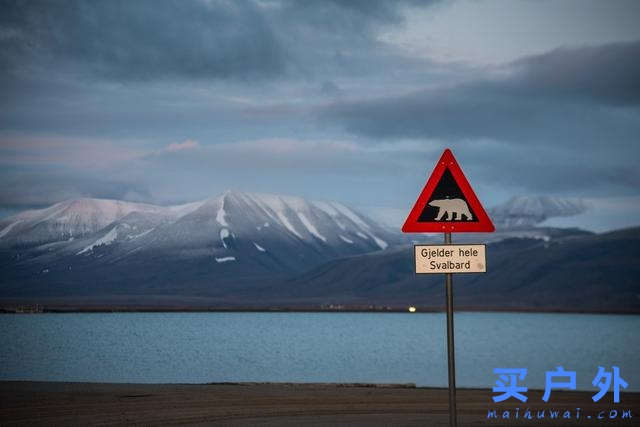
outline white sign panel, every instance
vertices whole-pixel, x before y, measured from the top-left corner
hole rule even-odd
[[[480,244],[472,245],[444,244],[440,245],[414,245],[415,265],[415,272],[419,274],[440,273],[482,273],[486,272],[486,256],[485,245]]]

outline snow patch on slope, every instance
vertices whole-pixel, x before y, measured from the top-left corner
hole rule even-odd
[[[296,210],[304,206],[304,200],[294,197],[290,197],[267,194],[243,193],[239,195],[245,202],[255,204],[274,221],[280,223],[290,232],[299,238],[303,239],[302,235],[297,231],[286,214],[287,210]],[[268,222],[264,222],[264,227],[268,227]]]
[[[110,244],[117,239],[118,234],[117,231],[117,227],[114,227],[105,235],[90,245],[89,245],[75,255],[79,255],[87,252],[93,250],[94,247],[104,244],[106,245]]]
[[[370,229],[369,225],[362,220],[358,215],[345,206],[337,202],[333,202],[332,205],[334,207],[341,213],[348,218],[353,222],[359,226],[365,229]]]
[[[0,238],[1,238],[11,231],[11,229],[17,225],[18,224],[22,222],[22,220],[18,220],[10,224],[4,228],[0,231]]]
[[[150,229],[145,231],[141,233],[129,236],[129,239],[132,240],[142,237],[146,235],[155,229],[156,228],[152,228]]]
[[[325,242],[327,241],[327,239],[319,233],[317,229],[308,219],[302,212],[297,212],[298,217],[303,224],[311,234],[315,236]]]
[[[321,201],[312,201],[312,204],[332,217],[334,217],[339,216],[339,212],[333,207],[332,207],[330,203]]]
[[[226,214],[224,208],[224,203],[222,203],[220,208],[218,209],[216,217],[216,221],[222,226],[224,227],[228,227],[230,225],[226,222],[225,218]]]
[[[372,234],[371,235],[371,236],[379,247],[383,250],[387,248],[388,247],[388,243],[383,240]]]
[[[228,249],[227,243],[226,243],[225,239],[229,238],[231,235],[228,229],[224,228],[222,228],[219,233],[220,237],[220,238],[225,249]]]
[[[296,230],[285,215],[281,211],[277,211],[276,214],[281,223],[284,225],[287,229],[298,237],[302,239],[302,237]]]
[[[340,212],[335,208],[329,202],[319,201],[312,201],[311,203],[318,208],[330,216],[336,225],[342,230],[346,230],[346,226],[337,218],[340,216]]]
[[[339,235],[339,238],[345,242],[349,244],[354,244],[353,240],[350,239],[342,235]]]

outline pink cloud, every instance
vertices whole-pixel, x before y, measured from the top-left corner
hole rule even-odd
[[[197,141],[191,140],[187,140],[180,142],[172,143],[163,148],[160,152],[167,153],[172,153],[184,151],[188,151],[197,149],[201,146]]]

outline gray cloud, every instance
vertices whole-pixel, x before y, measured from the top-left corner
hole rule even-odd
[[[599,46],[568,49],[560,48],[544,54],[524,58],[515,62],[516,73],[511,83],[513,92],[531,95],[535,94],[553,97],[566,97],[613,105],[640,105],[640,41],[623,43],[615,43]]]
[[[467,85],[454,88],[423,91],[404,96],[334,105],[323,112],[324,118],[339,123],[348,131],[376,139],[383,138],[438,138],[448,141],[457,141],[467,139],[489,138],[521,144],[551,145],[555,144],[580,146],[597,144],[613,140],[627,144],[634,141],[640,130],[637,112],[632,111],[621,115],[617,109],[572,102],[568,103],[540,96],[518,96],[491,83]]]
[[[207,145],[191,140],[172,142],[164,147],[133,157],[105,164],[98,168],[79,168],[74,159],[57,158],[55,167],[50,165],[54,160],[34,164],[26,163],[18,167],[6,166],[0,174],[0,206],[15,208],[46,205],[74,197],[89,197],[112,198],[166,204],[194,201],[215,195],[229,188],[242,190],[304,195],[313,198],[332,198],[363,201],[372,198],[396,197],[397,192],[393,186],[399,176],[419,175],[422,165],[415,157],[424,154],[424,150],[371,147],[356,144],[348,141],[279,139],[265,139],[223,144]],[[347,187],[358,187],[357,197],[340,195]],[[390,188],[383,196],[379,194],[381,188]],[[108,151],[98,157],[109,157]],[[116,146],[113,151],[120,152]]]
[[[292,97],[304,98],[306,103],[323,96],[316,88],[324,82],[332,82],[341,88],[341,75],[359,82],[390,69],[423,68],[425,62],[404,57],[376,40],[377,32],[386,25],[399,25],[402,21],[400,10],[413,2],[358,1],[180,1],[174,0],[100,1],[18,1],[0,0],[0,111],[1,133],[34,133],[45,135],[97,136],[111,138],[130,137],[168,140],[191,137],[202,140],[246,138],[244,121],[261,119],[246,116],[253,106],[264,110],[273,102],[287,103]],[[269,133],[261,123],[255,126],[264,137],[277,136],[282,126],[278,123]],[[291,127],[291,115],[281,115],[280,120]],[[300,87],[313,87],[302,94]],[[419,3],[424,6],[432,4],[434,0]]]
[[[122,81],[135,81],[173,78],[196,79],[250,79],[282,76],[292,70],[311,71],[318,64],[330,62],[332,66],[350,66],[355,53],[367,55],[359,49],[376,45],[375,31],[378,26],[401,21],[400,6],[416,2],[354,1],[287,1],[275,2],[213,0],[209,1],[147,0],[128,1],[120,0],[86,2],[81,0],[59,1],[34,1],[2,0],[0,4],[0,66],[16,72],[56,71]],[[417,4],[429,5],[431,1]]]
[[[561,48],[494,68],[473,68],[461,63],[435,63],[402,48],[413,39],[388,44],[378,39],[387,30],[402,30],[406,7],[431,5],[437,0],[421,2],[311,0],[183,1],[173,0],[30,2],[0,0],[0,194],[0,205],[14,206],[52,203],[68,197],[84,196],[126,198],[161,203],[195,200],[231,188],[341,199],[360,205],[408,205],[444,146],[452,146],[479,195],[522,193],[599,194],[606,196],[639,191],[640,183],[638,168],[640,124],[640,42],[628,42],[591,47]]]
[[[358,192],[374,194],[384,181],[395,181],[412,162],[406,152],[391,150],[378,150],[348,142],[281,139],[277,140],[258,140],[205,146],[201,144],[192,148],[175,151],[161,150],[124,165],[118,175],[132,182],[145,182],[156,190],[164,189],[155,196],[163,202],[176,200],[181,196],[190,200],[206,197],[229,188],[245,190],[307,195],[311,197],[329,197],[347,183],[364,181]]]
[[[516,194],[548,194],[608,197],[623,194],[637,194],[640,181],[640,172],[635,164],[632,147],[620,146],[615,150],[604,144],[599,147],[588,148],[556,146],[522,146],[506,143],[489,145],[468,143],[453,143],[454,152],[463,153],[461,161],[466,171],[479,182]]]
[[[470,167],[487,182],[521,188],[526,191],[563,192],[599,191],[606,186],[611,193],[637,191],[640,180],[635,161],[640,154],[640,148],[637,143],[640,130],[640,42],[571,49],[560,49],[541,55],[521,59],[496,73],[497,77],[481,79],[454,86],[423,90],[404,95],[367,100],[335,103],[321,112],[324,122],[336,123],[349,132],[375,141],[403,139],[436,139],[472,154]],[[496,168],[498,162],[504,166]]]
[[[489,138],[527,143],[568,144],[601,143],[604,139],[628,143],[635,140],[639,130],[638,111],[634,109],[621,115],[617,107],[624,106],[632,107],[640,103],[640,42],[589,48],[557,50],[544,55],[526,58],[513,64],[510,76],[500,79],[475,81],[448,88],[441,88],[419,91],[406,95],[356,102],[336,104],[324,111],[324,116],[341,123],[349,131],[376,138],[401,137],[427,137],[454,140],[469,138]]]
[[[190,2],[167,0],[130,2],[122,0],[90,2],[77,0],[61,2],[53,1],[3,1],[0,8],[3,12],[0,19],[2,66],[23,70],[28,66],[79,67],[84,73],[117,79],[136,80],[173,77],[204,78],[270,76],[279,74],[284,70],[286,60],[284,51],[277,41],[270,25],[252,2]]]

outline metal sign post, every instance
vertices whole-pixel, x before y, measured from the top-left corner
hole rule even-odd
[[[457,427],[456,400],[455,364],[452,273],[486,273],[486,253],[484,245],[452,245],[451,233],[468,232],[492,232],[496,229],[474,192],[450,149],[445,149],[402,227],[404,233],[444,233],[444,245],[414,245],[415,274],[445,274],[447,314],[447,343],[450,427]]]
[[[455,354],[454,341],[453,304],[452,273],[445,273],[446,296],[447,310],[447,342],[448,364],[449,403],[449,411],[450,427],[457,427],[456,410],[456,393],[455,370]],[[448,245],[452,244],[451,233],[444,233],[444,243]]]

